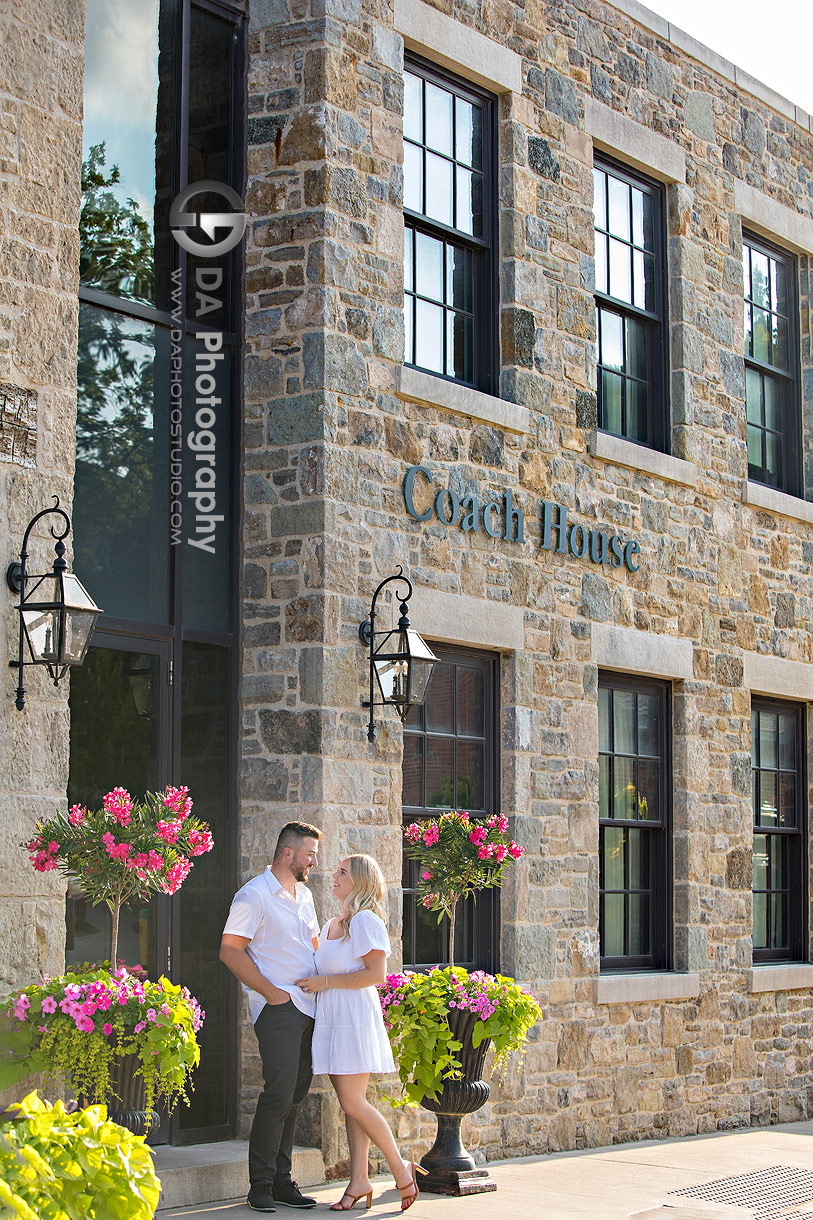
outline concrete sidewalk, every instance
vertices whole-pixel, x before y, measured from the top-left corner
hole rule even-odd
[[[813,1220],[813,1121],[763,1128],[749,1128],[704,1136],[626,1144],[611,1147],[489,1163],[488,1167],[498,1186],[497,1192],[461,1198],[423,1194],[410,1210],[410,1220],[516,1220],[574,1220],[589,1217],[593,1220],[756,1220]],[[246,1220],[257,1215],[241,1200],[159,1211],[156,1220]],[[401,1199],[389,1178],[374,1179],[374,1201],[369,1220],[398,1213]],[[319,1214],[341,1195],[342,1182],[307,1189],[318,1201],[318,1208],[302,1215]],[[292,1209],[280,1206],[276,1214],[283,1220],[298,1214]]]

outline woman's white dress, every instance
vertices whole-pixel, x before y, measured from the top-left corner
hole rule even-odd
[[[388,1037],[384,1025],[378,994],[374,986],[349,990],[331,987],[318,993],[312,1051],[313,1073],[354,1074],[369,1072],[392,1073],[395,1067]],[[363,909],[351,918],[349,938],[327,939],[332,920],[321,929],[315,956],[317,972],[322,975],[338,975],[364,969],[363,956],[372,950],[391,951],[385,924],[374,912]]]

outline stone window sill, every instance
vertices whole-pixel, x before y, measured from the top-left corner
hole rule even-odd
[[[743,480],[742,500],[745,504],[813,525],[813,503],[749,480]]]
[[[591,454],[604,460],[650,474],[668,481],[694,487],[697,481],[697,469],[694,464],[686,461],[634,443],[625,438],[616,436],[597,430],[590,435],[588,447]]]
[[[455,382],[405,366],[397,368],[397,394],[402,400],[415,402],[449,411],[488,423],[500,429],[524,434],[530,432],[530,412],[524,407],[481,392]]]
[[[660,972],[607,975],[594,980],[594,1003],[607,1005],[637,1003],[649,1001],[679,1001],[697,998],[700,993],[700,973],[680,973],[664,971]]]
[[[756,966],[748,971],[748,990],[752,993],[785,991],[810,988],[813,984],[813,965],[800,963],[771,966]]]

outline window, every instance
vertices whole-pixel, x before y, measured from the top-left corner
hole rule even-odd
[[[494,97],[416,61],[409,61],[404,76],[405,357],[407,363],[492,393],[496,367],[495,320],[497,316],[495,256],[496,210],[494,204]]]
[[[497,717],[496,712],[497,662],[494,656],[431,645],[438,658],[424,705],[411,711],[404,724],[403,770],[403,824],[438,816],[444,809],[460,809],[480,818],[498,811]],[[415,901],[416,862],[404,858],[403,882],[403,955],[405,967],[420,969],[447,962],[448,919],[438,924],[437,915],[425,910]],[[488,890],[478,896],[476,904],[471,900],[459,903],[455,931],[455,964],[494,971],[497,967],[498,925],[498,890]]]
[[[600,953],[602,970],[666,968],[669,964],[669,932],[671,901],[669,828],[670,820],[669,691],[667,685],[604,673],[599,680]]]
[[[603,430],[655,449],[665,450],[667,437],[663,203],[661,187],[609,162],[599,162],[594,166],[595,260],[598,358],[598,426]]]
[[[752,778],[754,825],[753,858],[753,958],[755,962],[806,960],[804,809],[805,805],[804,716],[802,707],[755,700],[752,704]]]
[[[798,333],[796,322],[795,262],[791,257],[750,236],[743,235],[745,357],[748,477],[791,494],[799,494],[801,489],[800,455],[802,446],[799,413],[799,393],[797,371],[799,366]]]

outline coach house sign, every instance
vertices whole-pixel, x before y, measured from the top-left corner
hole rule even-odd
[[[407,511],[416,521],[425,522],[434,516],[445,526],[458,526],[465,532],[484,532],[491,537],[521,544],[525,541],[523,511],[513,501],[511,489],[507,489],[500,498],[483,501],[478,494],[470,494],[460,497],[449,485],[438,490],[432,503],[420,512],[415,504],[415,484],[418,477],[431,485],[435,483],[432,473],[423,465],[409,467],[404,480],[403,494]],[[540,500],[541,521],[540,548],[615,568],[623,566],[635,573],[639,567],[636,558],[640,553],[640,545],[636,539],[625,540],[622,536],[576,522],[568,523],[568,509],[555,501]]]

